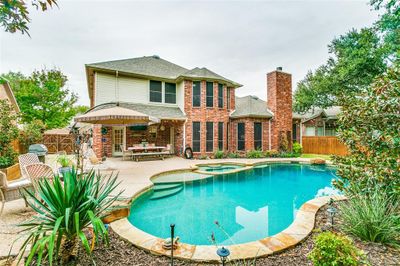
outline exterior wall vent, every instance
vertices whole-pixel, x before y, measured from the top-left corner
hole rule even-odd
[[[281,67],[277,67],[276,70],[278,71],[282,71],[284,69]]]

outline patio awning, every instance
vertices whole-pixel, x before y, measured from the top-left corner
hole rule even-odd
[[[74,120],[76,122],[82,122],[94,124],[116,125],[139,124],[146,124],[150,122],[155,120],[146,114],[136,111],[118,106],[113,106],[113,107],[97,110],[91,111],[85,114],[75,117]]]

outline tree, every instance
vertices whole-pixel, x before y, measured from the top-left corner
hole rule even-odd
[[[339,117],[339,122],[338,137],[346,145],[351,153],[347,156],[335,158],[335,162],[338,166],[338,175],[341,177],[333,184],[350,196],[360,194],[358,193],[368,194],[372,190],[380,188],[391,196],[400,199],[400,82],[400,68],[397,66],[393,66],[384,74],[375,80],[373,84],[365,89],[357,96],[348,95],[343,97],[342,113]]]
[[[18,129],[16,123],[18,117],[13,108],[9,102],[5,100],[0,100],[0,134],[0,168],[5,168],[10,166],[14,164],[17,155],[13,148],[12,143],[18,136]]]
[[[30,77],[25,77],[19,73],[9,73],[2,76],[8,78],[12,87],[21,111],[22,122],[29,123],[34,120],[39,120],[43,122],[47,129],[66,127],[70,122],[72,118],[78,110],[73,106],[77,101],[77,95],[73,93],[68,89],[65,86],[68,79],[61,71],[56,69],[48,70],[44,69],[39,71],[34,71]]]
[[[22,0],[0,0],[0,23],[6,32],[16,33],[15,32],[19,31],[23,34],[25,33],[29,36],[29,30],[28,23],[30,22],[29,13],[26,1]],[[31,5],[38,9],[45,11],[50,7],[57,6],[57,0],[32,0]]]
[[[333,40],[329,46],[329,52],[331,55],[326,63],[318,68],[314,72],[309,71],[305,78],[299,82],[297,89],[294,96],[294,109],[299,112],[304,112],[314,107],[324,108],[335,105],[342,105],[341,95],[356,94],[370,86],[374,79],[383,74],[389,66],[397,63],[400,57],[400,5],[398,1],[394,0],[372,0],[371,5],[377,10],[385,8],[385,12],[381,15],[379,20],[375,22],[373,26],[359,30],[353,30]]]

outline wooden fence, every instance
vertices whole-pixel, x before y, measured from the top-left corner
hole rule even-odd
[[[64,151],[69,154],[73,153],[74,143],[74,139],[73,135],[69,134],[44,134],[43,137],[43,142],[42,142],[48,149],[48,153],[56,153],[60,151]]]
[[[340,155],[347,155],[348,151],[345,145],[339,141],[337,137],[333,136],[303,136],[302,139],[303,153],[317,154]]]

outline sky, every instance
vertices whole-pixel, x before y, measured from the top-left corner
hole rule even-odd
[[[190,69],[196,67],[205,67],[227,78],[244,85],[236,91],[237,96],[255,95],[262,99],[266,99],[266,74],[280,66],[287,72],[292,74],[294,91],[298,81],[304,78],[307,72],[325,63],[329,55],[327,46],[332,39],[354,28],[369,26],[377,19],[378,14],[372,10],[367,1],[330,1],[326,0],[312,1],[148,1],[93,1],[58,0],[58,6],[43,13],[30,7],[30,37],[17,33],[7,33],[0,29],[0,73],[11,71],[20,71],[27,75],[36,69],[58,67],[69,79],[67,87],[79,96],[79,104],[89,105],[84,64],[153,55]]]

